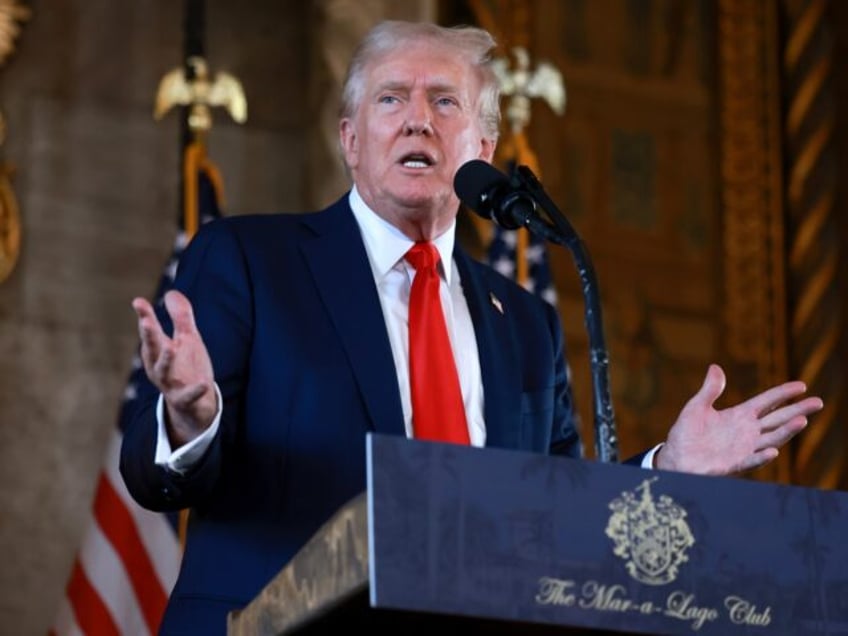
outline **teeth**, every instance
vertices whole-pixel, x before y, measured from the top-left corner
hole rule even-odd
[[[403,162],[404,167],[415,168],[425,168],[429,165],[427,162],[419,160],[407,160]]]

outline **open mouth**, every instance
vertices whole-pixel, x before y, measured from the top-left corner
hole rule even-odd
[[[421,153],[410,153],[402,157],[400,162],[404,167],[416,169],[426,168],[432,166],[434,162],[432,158],[425,154]]]

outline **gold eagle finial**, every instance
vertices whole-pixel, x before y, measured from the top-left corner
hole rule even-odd
[[[244,123],[247,118],[247,103],[241,83],[235,76],[225,72],[217,72],[212,82],[206,60],[198,56],[192,56],[187,59],[187,63],[193,71],[193,79],[187,79],[184,68],[175,68],[164,75],[160,81],[154,104],[154,117],[158,122],[174,105],[190,106],[188,121],[191,131],[204,132],[210,130],[212,122],[211,107],[224,107],[236,123]]]
[[[566,99],[566,90],[560,73],[551,63],[541,61],[531,73],[530,68],[530,58],[528,52],[523,47],[514,47],[512,51],[515,58],[516,64],[514,70],[508,70],[509,62],[502,57],[493,61],[492,68],[499,81],[502,94],[510,99],[507,106],[506,114],[513,131],[517,133],[526,127],[530,119],[530,99],[538,97],[543,98],[557,115],[564,114]]]

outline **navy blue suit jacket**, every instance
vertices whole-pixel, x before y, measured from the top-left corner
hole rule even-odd
[[[155,418],[156,388],[145,384],[139,406],[122,442],[121,471],[131,493],[140,504],[155,511],[191,508],[189,531],[180,576],[171,597],[161,633],[225,634],[227,611],[245,606],[335,511],[365,488],[365,433],[405,434],[395,367],[375,284],[359,230],[345,197],[324,211],[309,214],[233,216],[204,225],[181,259],[176,286],[191,299],[200,332],[209,351],[224,403],[220,432],[202,461],[185,476],[177,476],[153,464],[157,429]],[[578,456],[582,453],[567,380],[561,325],[553,308],[457,248],[454,255],[476,333],[484,390],[487,446]]]

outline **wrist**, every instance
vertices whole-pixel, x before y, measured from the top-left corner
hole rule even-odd
[[[166,398],[164,411],[165,421],[165,426],[170,443],[174,450],[196,438],[211,426],[218,412],[218,399],[217,392],[213,387],[208,387],[201,396],[191,403],[188,409],[180,409],[174,406]]]

